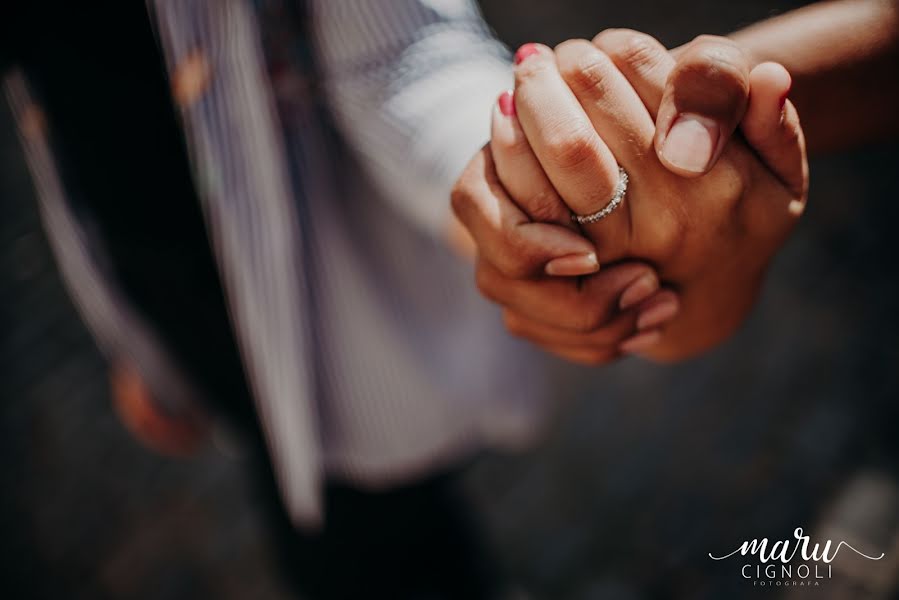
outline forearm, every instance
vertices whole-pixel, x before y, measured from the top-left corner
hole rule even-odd
[[[799,110],[810,152],[837,150],[899,135],[899,38],[899,0],[838,0],[815,4],[762,22],[732,34],[731,38],[750,51],[755,62],[774,61],[781,63],[790,71],[794,82],[790,97]]]

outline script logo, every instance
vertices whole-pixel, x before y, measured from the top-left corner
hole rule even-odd
[[[768,538],[756,539],[745,541],[732,552],[719,556],[709,553],[710,558],[717,561],[725,560],[736,555],[756,557],[757,563],[748,562],[742,566],[741,575],[746,579],[754,579],[754,585],[763,586],[819,586],[819,580],[830,579],[832,572],[831,564],[844,547],[867,560],[880,561],[886,555],[873,556],[866,554],[844,541],[835,544],[830,540],[826,540],[823,545],[819,543],[811,544],[810,537],[805,535],[801,526],[794,529],[794,539],[778,540],[769,544]],[[797,557],[803,562],[797,564],[792,564]]]

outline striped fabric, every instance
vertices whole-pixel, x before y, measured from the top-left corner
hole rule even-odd
[[[157,26],[172,81],[182,85],[205,85],[208,72],[208,86],[199,97],[179,98],[189,148],[213,250],[218,262],[236,335],[257,404],[287,504],[299,515],[317,515],[317,494],[299,493],[315,488],[320,478],[315,403],[294,400],[313,396],[307,351],[309,330],[302,325],[308,302],[302,274],[299,229],[285,156],[284,141],[279,132],[254,15],[248,3],[227,1],[223,3],[174,0],[152,3]],[[190,76],[198,82],[184,82]]]
[[[314,525],[321,519],[319,489],[325,475],[369,487],[390,485],[458,460],[486,444],[521,445],[535,434],[544,413],[547,383],[544,357],[504,334],[497,311],[475,293],[469,267],[455,259],[442,244],[450,187],[466,162],[487,139],[491,103],[512,82],[506,51],[491,35],[469,0],[321,0],[308,3],[306,18],[297,18],[295,9],[275,0],[148,0],[180,110],[191,160],[233,324],[286,505],[297,524]],[[154,348],[152,329],[129,315],[129,308],[115,293],[115,282],[87,277],[89,257],[79,266],[64,258],[78,239],[53,223],[73,223],[47,153],[26,140],[48,228],[77,303],[105,349]],[[22,84],[11,85],[21,124],[27,110]],[[144,374],[177,382],[178,365]],[[304,41],[310,41],[315,70],[303,56]],[[96,316],[102,289],[103,312],[114,324]],[[305,39],[297,33],[303,20],[311,32]]]

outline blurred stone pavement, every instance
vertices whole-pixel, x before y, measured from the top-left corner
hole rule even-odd
[[[783,589],[759,589],[742,579],[734,563],[710,561],[707,553],[727,551],[751,537],[789,538],[794,529],[837,531],[872,551],[895,552],[883,568],[895,572],[899,518],[899,266],[895,247],[899,222],[899,144],[813,160],[810,209],[776,263],[757,310],[742,331],[721,349],[687,364],[661,367],[630,359],[604,370],[582,371],[584,384],[561,399],[559,415],[539,447],[517,456],[485,455],[467,471],[463,482],[488,539],[508,571],[533,598],[559,600],[670,598],[729,599],[781,596]],[[65,294],[40,226],[30,183],[5,105],[0,103],[0,490],[0,519],[3,598],[137,599],[142,600],[289,598],[261,524],[241,461],[212,447],[187,462],[151,456],[128,437],[110,410],[104,364]],[[483,0],[485,15],[511,47],[527,41],[554,43],[570,37],[589,37],[605,27],[624,26],[645,30],[673,46],[701,33],[723,33],[802,3],[752,0],[675,2],[640,0],[625,2]],[[898,598],[895,577],[881,571],[867,580],[843,582],[838,598]]]

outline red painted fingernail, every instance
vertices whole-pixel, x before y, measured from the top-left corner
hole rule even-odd
[[[499,96],[498,101],[499,108],[502,114],[506,116],[514,116],[516,113],[513,91],[509,90],[504,92]]]
[[[539,52],[537,45],[533,43],[528,43],[523,45],[519,48],[515,54],[514,60],[516,65],[519,64],[529,57]]]

